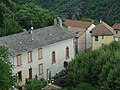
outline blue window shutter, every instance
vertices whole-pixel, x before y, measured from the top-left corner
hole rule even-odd
[[[104,39],[104,35],[102,35],[102,39]]]
[[[98,41],[98,36],[95,36],[95,41]]]

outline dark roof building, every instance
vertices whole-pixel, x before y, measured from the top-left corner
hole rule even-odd
[[[114,29],[104,22],[102,20],[100,24],[98,24],[94,29],[93,27],[92,34],[93,36],[97,36],[106,35],[114,35],[115,34]]]
[[[32,31],[28,31],[20,33],[7,36],[0,38],[0,45],[3,45],[9,47],[10,51],[11,54],[13,55],[22,54],[20,53],[28,51],[38,48],[52,44],[65,40],[70,39],[75,37],[75,34],[70,31],[69,32],[67,28],[66,28],[54,25],[52,26],[46,27],[38,29]]]

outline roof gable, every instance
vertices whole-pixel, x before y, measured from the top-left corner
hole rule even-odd
[[[116,30],[120,30],[120,24],[115,24],[111,27]]]
[[[98,24],[94,29],[93,27],[92,34],[93,35],[98,35],[96,36],[107,35],[114,35],[115,34],[113,28],[109,26],[109,25],[102,21],[100,24]]]
[[[79,37],[86,32],[86,29],[82,28],[78,28],[72,27],[68,29],[76,34],[76,37]]]

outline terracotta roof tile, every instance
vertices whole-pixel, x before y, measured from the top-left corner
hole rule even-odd
[[[113,27],[113,29],[118,30],[120,30],[120,24],[115,24],[111,27]]]
[[[76,20],[70,20],[66,19],[64,23],[68,28],[68,26],[75,27],[88,29],[87,28],[93,23],[91,22],[82,21],[78,20],[80,21]]]
[[[105,35],[114,35],[115,34],[114,29],[104,22],[103,21],[99,24],[94,28],[93,27],[92,34],[93,35],[98,35],[96,36]]]
[[[76,34],[76,37],[79,37],[87,30],[83,28],[78,28],[70,27],[70,29],[68,29]]]

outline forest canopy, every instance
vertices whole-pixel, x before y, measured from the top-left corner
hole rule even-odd
[[[51,25],[53,24],[54,19],[57,15],[44,8],[40,7],[42,6],[37,5],[31,1],[27,0],[21,0],[23,1],[19,0],[20,1],[16,0],[2,0],[0,4],[0,32],[1,32],[0,36],[4,36],[12,34],[21,32],[23,28],[27,29],[28,30],[32,25],[35,28],[39,28]]]

